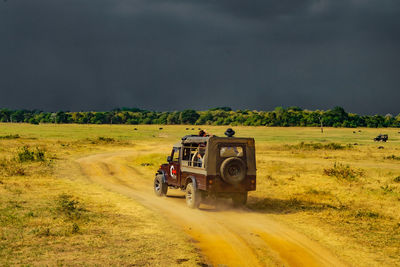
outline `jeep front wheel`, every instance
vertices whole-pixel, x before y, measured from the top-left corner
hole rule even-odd
[[[193,183],[189,183],[186,187],[186,193],[185,195],[187,206],[191,208],[198,208],[200,204],[201,200],[201,193],[200,191],[195,189],[193,185]]]
[[[163,182],[163,176],[161,174],[157,174],[154,180],[154,191],[157,196],[164,196],[166,195],[168,190],[168,186],[167,184]]]

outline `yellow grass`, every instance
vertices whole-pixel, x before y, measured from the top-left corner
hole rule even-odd
[[[6,162],[8,168],[2,168],[0,163],[0,266],[27,265],[73,266],[80,265],[121,265],[144,266],[192,266],[203,261],[187,236],[174,226],[168,223],[159,215],[145,208],[133,200],[118,194],[109,192],[98,186],[87,183],[79,177],[79,171],[71,160],[78,155],[122,147],[119,141],[108,143],[89,140],[70,135],[65,142],[52,137],[38,138],[45,129],[39,127],[37,132],[30,132],[22,125],[1,125],[2,129],[15,129],[22,137],[18,139],[0,140],[0,161]],[[38,147],[45,150],[46,160],[42,162],[19,162],[14,159],[26,144],[33,150]],[[14,175],[7,170],[19,167],[23,169],[24,175]],[[68,126],[58,127],[61,135]],[[65,204],[61,204],[63,194],[67,196]],[[68,204],[73,203],[72,208],[68,210]]]
[[[172,145],[184,135],[196,133],[199,127],[187,126],[163,126],[163,131],[156,125],[143,126],[107,125],[50,125],[0,124],[0,136],[19,134],[19,139],[0,139],[0,159],[11,160],[26,144],[32,149],[38,147],[46,151],[46,162],[13,162],[15,168],[21,168],[27,173],[23,176],[8,176],[12,170],[2,169],[0,188],[1,221],[0,240],[0,263],[4,265],[36,263],[46,265],[86,263],[90,265],[101,264],[172,265],[179,263],[193,265],[202,261],[187,238],[172,224],[132,200],[85,182],[79,175],[79,170],[74,167],[73,160],[83,155],[101,152],[128,149],[141,152],[127,163],[138,169],[145,178],[151,180],[157,167],[165,161]],[[399,129],[341,129],[327,128],[322,134],[318,128],[233,127],[237,135],[255,137],[257,153],[257,191],[250,193],[248,207],[258,213],[264,213],[319,242],[349,264],[356,266],[395,266],[400,264],[400,184],[396,179],[400,174],[400,138]],[[79,218],[70,218],[57,209],[60,194],[67,194],[79,202],[84,210]],[[355,177],[328,175],[329,171],[335,168],[335,164],[356,173]],[[380,133],[389,133],[389,143],[375,143],[371,139]],[[222,136],[226,127],[199,126],[214,134]],[[329,149],[326,145],[332,142],[341,145],[342,149]],[[74,232],[74,223],[78,225],[79,230]]]

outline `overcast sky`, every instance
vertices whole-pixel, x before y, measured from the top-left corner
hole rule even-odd
[[[235,109],[271,110],[277,106],[298,106],[309,109],[326,109],[342,105],[347,111],[365,114],[400,114],[400,0],[394,0],[213,0],[0,0],[0,107],[51,110],[107,110],[121,106],[158,110],[206,109],[217,106],[229,106]]]

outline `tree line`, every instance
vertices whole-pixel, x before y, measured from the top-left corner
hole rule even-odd
[[[216,125],[230,125],[235,126],[239,125],[250,126],[281,126],[285,127],[298,126],[305,126],[350,127],[369,127],[373,128],[382,127],[400,127],[400,114],[396,116],[389,114],[384,116],[380,115],[360,115],[346,112],[342,107],[338,107],[328,110],[314,110],[314,111],[293,107],[286,108],[278,107],[271,111],[239,110],[233,110],[228,107],[219,107],[203,111],[197,111],[189,109],[181,111],[166,111],[162,112],[152,111],[135,108],[120,108],[109,111],[88,111],[72,112],[66,111],[50,112],[46,112],[38,110],[20,110],[0,109],[0,122],[17,123],[22,122],[34,124],[45,123],[66,123],[89,124],[156,124],[175,125],[179,124]]]

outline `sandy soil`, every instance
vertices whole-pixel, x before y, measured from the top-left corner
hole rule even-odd
[[[184,198],[184,193],[178,190],[169,190],[167,196],[161,198],[154,195],[153,188],[153,178],[130,165],[128,161],[138,151],[122,151],[118,152],[105,153],[86,156],[77,160],[84,176],[90,182],[97,183],[110,190],[135,199],[148,208],[166,217],[172,224],[182,228],[192,239],[198,247],[208,263],[215,266],[342,266],[346,265],[317,243],[279,223],[267,214],[256,213],[245,208],[239,209],[234,209],[229,205],[220,204],[215,206],[202,204],[199,210],[192,210],[187,207]]]

